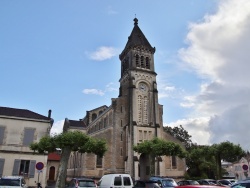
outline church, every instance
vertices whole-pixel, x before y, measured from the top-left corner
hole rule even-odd
[[[77,121],[66,119],[65,123],[70,130],[80,130],[88,135],[92,137],[105,139],[108,146],[108,150],[102,158],[92,154],[86,154],[72,153],[68,164],[67,177],[78,177],[83,176],[99,178],[103,175],[109,173],[128,173],[135,179],[145,179],[151,176],[150,166],[148,156],[137,153],[133,150],[133,146],[156,137],[181,144],[179,141],[167,133],[163,131],[163,106],[158,103],[158,95],[154,56],[156,49],[149,42],[139,27],[137,17],[134,20],[134,26],[126,44],[124,49],[119,56],[121,67],[119,94],[117,98],[111,98],[111,106],[104,105],[91,110],[87,111],[85,117]],[[185,160],[174,156],[161,156],[154,164],[159,166],[153,175],[176,178],[177,179],[183,177],[186,170]]]

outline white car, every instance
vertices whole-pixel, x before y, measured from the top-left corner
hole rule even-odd
[[[4,177],[0,178],[0,188],[27,188],[26,182],[25,181],[23,177],[19,176],[2,176]]]
[[[132,188],[133,186],[133,182],[131,176],[128,174],[106,174],[105,176],[104,174],[98,183],[97,182],[98,188],[105,188],[109,187],[116,188]]]

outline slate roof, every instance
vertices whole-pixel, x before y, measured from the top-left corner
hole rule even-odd
[[[138,25],[138,20],[136,17],[134,20],[134,27],[129,37],[128,36],[128,41],[123,51],[120,56],[121,61],[123,56],[126,52],[126,51],[132,48],[137,47],[143,48],[152,52],[153,53],[155,52],[155,48],[153,48],[141,30]]]
[[[42,120],[49,120],[51,119],[47,117],[31,111],[26,109],[21,109],[5,107],[0,107],[0,116],[2,116],[16,117],[23,118],[33,119]]]
[[[53,161],[60,161],[61,156],[57,153],[53,152],[55,153],[49,153],[48,156],[48,160]]]
[[[76,121],[78,120],[69,120],[70,126],[75,127],[86,128],[87,127],[83,121],[78,121],[80,120]]]

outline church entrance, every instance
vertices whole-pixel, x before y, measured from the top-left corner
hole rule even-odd
[[[150,177],[150,156],[147,154],[141,154],[139,160],[139,174],[140,180],[148,180]]]

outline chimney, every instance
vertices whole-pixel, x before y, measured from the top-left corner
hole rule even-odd
[[[48,118],[50,119],[51,118],[51,114],[52,110],[49,110],[48,113]]]

